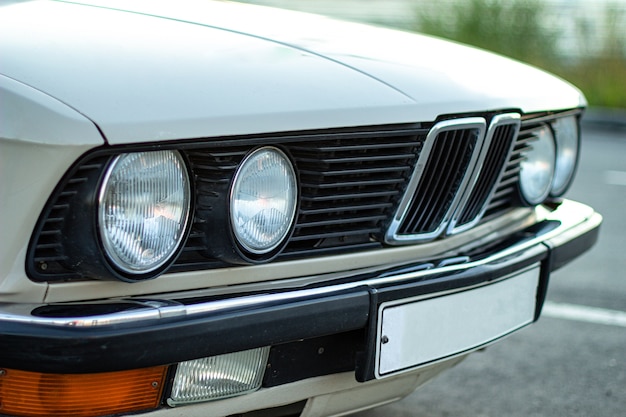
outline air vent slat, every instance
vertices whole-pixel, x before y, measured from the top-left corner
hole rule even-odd
[[[350,212],[372,210],[384,210],[392,207],[392,203],[378,203],[376,204],[369,204],[346,206],[344,206],[340,209],[344,212]],[[319,214],[332,213],[337,212],[337,207],[323,207],[325,208],[311,209],[301,209],[300,211],[301,215],[306,216]]]
[[[333,157],[325,159],[305,158],[298,158],[298,163],[303,163],[324,164],[327,166],[334,164],[345,164],[347,163],[354,164],[376,162],[382,162],[386,161],[410,158],[413,156],[409,153],[404,154],[384,155],[355,157]]]
[[[350,223],[369,222],[374,221],[374,222],[385,219],[385,215],[375,215],[371,216],[345,216],[339,219],[323,219],[315,221],[304,221],[298,224],[297,228],[301,230],[307,228],[341,224]]]
[[[343,176],[351,176],[367,174],[371,175],[373,174],[396,173],[400,171],[405,172],[410,170],[410,167],[404,166],[385,166],[383,167],[348,168],[344,169],[314,171],[310,169],[304,169],[300,171],[302,175],[316,175],[320,177]]]
[[[357,180],[359,181],[332,182],[331,183],[319,184],[311,182],[302,182],[301,186],[303,187],[323,189],[340,188],[359,186],[364,187],[376,187],[380,186],[400,184],[405,181],[402,179],[374,179],[370,181]]]
[[[319,233],[305,234],[294,236],[290,239],[290,242],[317,241],[321,239],[340,238],[347,238],[352,236],[363,235],[375,234],[381,231],[377,228],[361,228],[349,230],[350,229],[341,230],[323,231]],[[315,248],[311,249],[314,250]]]
[[[389,190],[387,191],[357,192],[341,194],[335,194],[319,196],[315,196],[303,195],[301,199],[305,202],[327,202],[332,201],[339,204],[343,200],[349,200],[353,201],[356,199],[362,199],[383,198],[397,196],[400,194],[400,190]],[[350,202],[346,203],[350,205]],[[335,206],[338,208],[341,206]]]

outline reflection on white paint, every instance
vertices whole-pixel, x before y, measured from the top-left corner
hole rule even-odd
[[[626,312],[569,304],[546,301],[543,307],[542,316],[547,317],[598,324],[622,327],[626,327]]]
[[[615,185],[626,186],[626,171],[618,171],[608,170],[610,171],[605,171],[605,183],[611,185]]]

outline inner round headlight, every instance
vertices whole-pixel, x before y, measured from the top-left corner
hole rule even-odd
[[[568,187],[575,171],[578,157],[579,147],[579,138],[578,123],[576,117],[572,116],[555,120],[552,125],[556,140],[556,164],[553,184],[552,185],[551,195],[558,196],[564,193]]]
[[[107,256],[114,266],[128,274],[141,274],[151,272],[166,264],[177,250],[184,236],[190,212],[190,183],[186,166],[180,154],[175,151],[155,151],[123,154],[115,158],[107,170],[100,190],[98,214],[100,236]]]
[[[242,161],[234,177],[230,197],[230,214],[232,228],[237,241],[245,251],[255,255],[267,254],[279,246],[288,235],[295,218],[298,196],[296,175],[293,167],[288,157],[279,148],[269,147],[264,147],[255,150]]]
[[[524,160],[521,162],[520,183],[520,189],[523,199],[530,205],[538,204],[545,200],[550,193],[554,175],[555,167],[555,159],[556,149],[554,140],[551,129],[546,125],[533,131],[535,138],[530,144],[530,149],[523,153]]]

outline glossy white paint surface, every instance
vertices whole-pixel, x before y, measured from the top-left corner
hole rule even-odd
[[[23,2],[3,7],[0,16],[0,51],[3,57],[0,73],[35,87],[83,113],[100,127],[109,142],[114,144],[267,132],[434,120],[439,114],[516,108],[526,112],[577,107],[585,102],[581,94],[569,85],[542,72],[490,54],[417,35],[340,22],[326,18],[233,3],[191,0],[187,1],[93,1],[111,8],[122,8],[135,13],[57,2]]]
[[[65,172],[81,154],[92,148],[104,144],[103,139],[95,125],[81,114],[58,100],[36,89],[0,74],[0,213],[2,217],[0,224],[0,300],[6,298],[16,302],[24,300],[43,299],[47,289],[47,284],[35,284],[24,276],[24,261],[29,240],[37,219],[49,195]],[[3,51],[0,55],[0,70],[4,68],[5,56]]]
[[[69,146],[85,145],[96,146],[104,143],[103,139],[96,127],[91,121],[61,101],[32,87],[0,74],[0,138],[4,140],[29,142],[43,144],[71,145]],[[0,55],[0,70],[3,70],[4,55]]]
[[[488,109],[519,108],[527,112],[576,107],[584,103],[584,98],[568,84],[546,73],[511,60],[484,51],[437,39],[405,32],[334,20],[330,18],[275,9],[224,2],[216,3],[191,0],[182,7],[166,0],[129,2],[122,0],[86,0],[87,3],[112,7],[160,16],[169,16],[180,20],[222,28],[279,42],[316,53],[367,74],[412,97],[420,113],[419,120],[430,120],[442,113],[473,111]]]
[[[222,30],[141,15],[55,2],[17,4],[4,8],[0,14],[0,47],[3,57],[2,72],[29,85],[34,86],[79,110],[99,125],[110,143],[124,143],[339,126],[349,124],[385,123],[397,116],[411,102],[409,98],[369,77],[315,55],[280,44]]]

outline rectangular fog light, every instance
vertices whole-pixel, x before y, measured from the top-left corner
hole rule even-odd
[[[177,368],[170,398],[166,401],[170,406],[174,406],[226,398],[243,394],[254,391],[260,388],[266,365],[270,347],[255,349],[194,360],[180,363]]]

